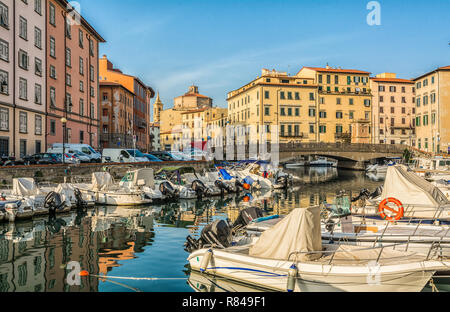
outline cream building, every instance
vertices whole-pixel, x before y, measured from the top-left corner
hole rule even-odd
[[[413,146],[415,145],[415,89],[414,82],[411,80],[397,78],[395,73],[383,73],[378,75],[370,80],[370,86],[373,96],[373,144],[399,144]]]
[[[21,1],[1,0],[0,5],[0,81],[1,85],[0,100],[0,155],[8,155],[20,158],[26,155],[42,152],[45,147],[46,77],[46,2],[41,0],[33,1]]]
[[[416,89],[415,101],[416,107],[416,119],[415,123],[417,140],[416,147],[420,150],[436,154],[450,152],[450,119],[450,66],[447,66],[438,68],[415,79]]]

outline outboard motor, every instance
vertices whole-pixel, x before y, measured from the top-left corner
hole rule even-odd
[[[47,209],[49,209],[50,214],[55,214],[57,210],[64,208],[65,202],[62,201],[60,194],[59,194],[55,192],[50,192],[46,197],[44,203],[44,207]]]
[[[195,240],[189,235],[185,244],[185,251],[191,253],[196,250],[208,247],[214,246],[214,248],[227,248],[231,246],[232,240],[232,233],[231,229],[229,225],[226,221],[222,220],[218,220],[205,227],[202,232],[199,240]]]
[[[221,190],[222,196],[226,190],[227,193],[232,193],[233,191],[232,187],[224,182],[220,180],[216,180],[214,184],[215,184],[216,188],[217,187]]]
[[[265,215],[264,214],[262,210],[256,207],[251,207],[240,211],[240,212],[238,217],[234,223],[232,227],[233,228],[233,232],[235,232],[242,228],[246,227],[248,225],[254,220],[261,218]]]
[[[370,199],[374,199],[380,196],[381,196],[381,195],[383,192],[383,186],[381,186],[377,188],[374,192],[375,193],[370,194],[369,197]]]
[[[173,198],[177,197],[177,192],[169,182],[165,181],[166,182],[162,182],[159,187],[160,190],[163,195],[168,197]]]
[[[83,198],[81,192],[78,188],[75,188],[74,191],[76,202],[76,206],[77,210],[82,209],[87,209],[87,203]]]
[[[244,186],[243,183],[242,183],[238,180],[236,178],[235,185],[237,194],[238,193],[243,190],[244,190]]]
[[[352,203],[356,202],[362,199],[366,199],[370,198],[370,193],[367,189],[363,189],[359,192],[361,193],[356,197],[352,198]]]
[[[276,179],[275,183],[279,185],[283,185],[283,188],[286,189],[288,188],[289,180],[288,181],[288,176],[286,175],[282,176],[280,176]]]
[[[197,195],[198,199],[200,199],[205,195],[208,193],[208,189],[205,184],[201,181],[200,180],[196,180],[192,182],[191,189],[195,191]]]

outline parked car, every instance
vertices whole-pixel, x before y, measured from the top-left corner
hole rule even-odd
[[[170,151],[172,152],[168,152],[172,157],[178,161],[190,161],[191,159],[192,158],[188,155],[182,152],[176,151]]]
[[[127,163],[142,162],[146,162],[150,161],[148,159],[143,153],[136,149],[137,150],[131,149],[116,149],[108,148],[103,150],[103,154],[102,158],[105,162],[108,156],[109,157],[111,162],[119,163],[122,162]]]
[[[88,155],[77,150],[76,149],[73,153],[77,158],[79,158],[81,163],[90,163],[92,162],[90,157]],[[73,151],[69,151],[69,153],[72,153],[72,152]]]
[[[24,161],[26,165],[48,165],[57,164],[62,162],[60,155],[51,153],[38,153],[40,154],[35,154],[31,156],[27,156],[23,157],[23,161]]]
[[[69,149],[74,152],[77,151],[83,153],[88,157],[90,158],[90,162],[95,163],[101,163],[102,161],[102,155],[98,152],[93,149],[90,145],[84,144],[64,144],[65,149]],[[63,146],[63,144],[59,143],[55,143],[47,152],[54,152],[53,150],[59,149],[62,150]]]
[[[178,161],[168,152],[163,151],[160,151],[156,152],[150,152],[150,154],[158,158],[163,161]]]
[[[145,158],[146,156],[150,162],[162,162],[162,160],[158,158],[157,157],[150,154],[144,154]]]

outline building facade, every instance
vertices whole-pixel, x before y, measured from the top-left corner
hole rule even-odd
[[[416,111],[415,106],[415,89],[414,82],[411,80],[397,78],[395,73],[384,73],[378,75],[370,80],[370,86],[373,96],[373,144],[399,144],[411,146],[415,146],[415,115]]]
[[[450,127],[448,126],[450,122],[450,66],[445,66],[432,71],[414,79],[416,86],[415,102],[416,106],[416,121],[415,121],[417,141],[415,147],[423,151],[435,154],[446,153],[450,153]]]
[[[46,79],[45,63],[46,59],[45,35],[46,29],[45,16],[46,12],[45,1],[0,1],[0,137],[0,155],[20,157],[27,155],[41,152],[45,145],[45,121],[46,101],[45,97]]]
[[[101,81],[100,84],[101,106],[100,113],[101,111],[100,127],[101,131],[100,138],[101,148],[133,148],[133,118],[134,112],[133,103],[135,94],[118,83],[108,82]]]
[[[134,94],[133,103],[133,135],[136,139],[136,148],[146,152],[150,150],[150,143],[148,129],[151,117],[150,102],[155,95],[155,93],[152,88],[148,86],[137,77],[125,74],[121,70],[114,68],[114,65],[108,59],[106,55],[104,55],[99,61],[99,73],[101,82],[111,82],[119,84]]]
[[[106,42],[85,19],[73,9],[67,1],[61,0],[48,0],[47,21],[47,66],[48,72],[47,79],[48,83],[47,94],[47,148],[54,143],[73,143],[88,144],[95,148],[99,148],[99,129],[100,123],[98,111],[99,107],[98,56],[99,44]]]

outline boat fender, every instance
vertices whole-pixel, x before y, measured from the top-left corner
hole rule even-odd
[[[290,268],[288,272],[287,291],[288,292],[294,292],[295,289],[296,281],[298,274],[298,269],[296,265],[294,263]]]
[[[210,262],[212,257],[213,252],[212,249],[208,249],[210,250],[207,250],[203,257],[200,268],[200,271],[201,273],[205,273]]]

